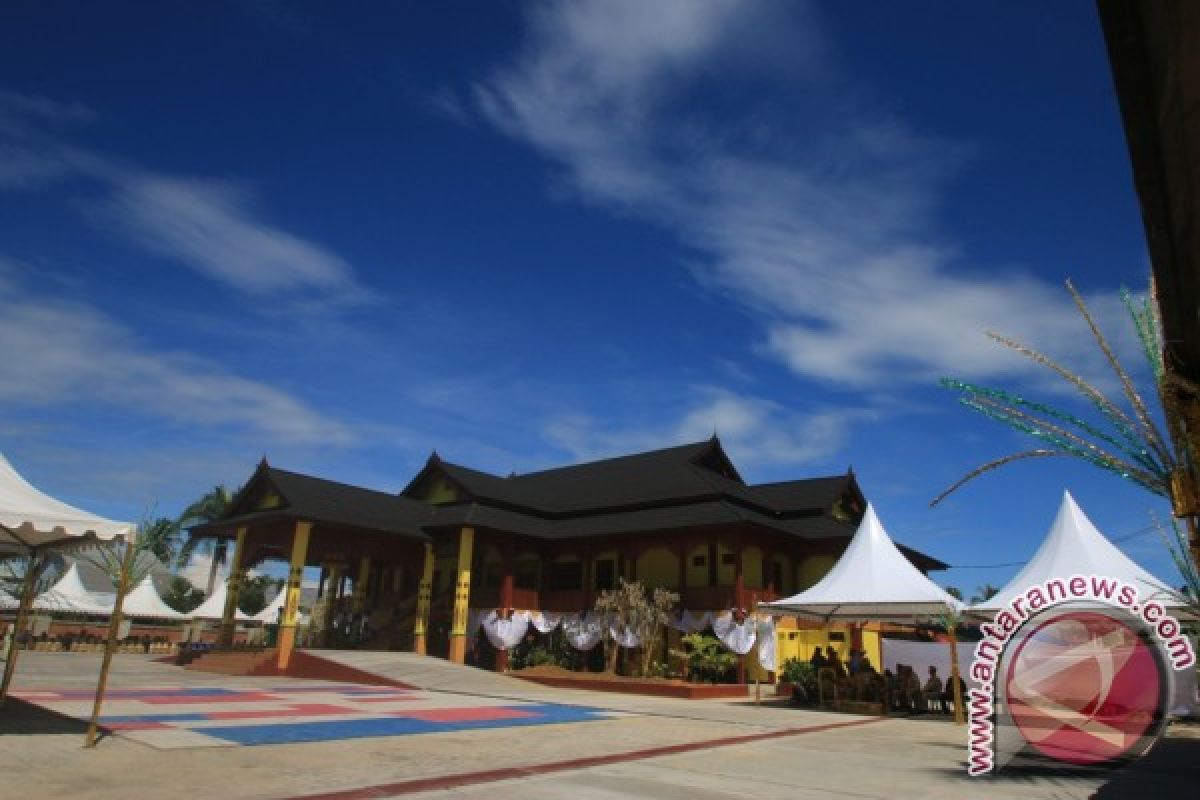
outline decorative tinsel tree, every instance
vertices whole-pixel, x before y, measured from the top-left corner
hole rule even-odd
[[[1069,382],[1099,413],[1099,421],[1093,422],[1007,390],[985,387],[948,377],[941,380],[942,386],[960,392],[960,403],[1040,441],[1042,446],[997,458],[970,471],[931,502],[933,507],[975,477],[1007,464],[1024,459],[1057,456],[1075,456],[1170,500],[1175,514],[1186,521],[1193,543],[1196,539],[1196,491],[1188,446],[1163,434],[1148,407],[1076,289],[1068,280],[1065,286],[1122,388],[1123,402],[1114,401],[1082,377],[1042,353],[1005,336],[988,331],[989,338],[1025,356]],[[1131,318],[1155,382],[1170,429],[1177,431],[1171,420],[1174,409],[1165,390],[1174,379],[1165,370],[1161,324],[1151,295],[1139,301],[1124,289],[1120,295]],[[1194,554],[1189,556],[1186,537],[1176,529],[1175,541],[1167,543],[1191,591],[1193,602],[1200,591]]]

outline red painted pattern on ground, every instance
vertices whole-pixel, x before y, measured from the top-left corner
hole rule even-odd
[[[587,757],[520,767],[514,767],[433,777],[293,797],[286,800],[367,800],[507,780],[532,777],[544,774],[581,769],[701,750],[865,725],[883,721],[885,716],[801,728],[797,728],[650,748],[606,755]]]

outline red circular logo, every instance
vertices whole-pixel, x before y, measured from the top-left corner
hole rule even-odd
[[[1022,640],[1009,663],[1005,682],[1010,715],[1026,742],[1047,756],[1076,764],[1093,764],[1115,759],[1133,751],[1160,719],[1164,679],[1162,668],[1154,652],[1134,628],[1113,617],[1097,612],[1067,611],[1039,625]]]

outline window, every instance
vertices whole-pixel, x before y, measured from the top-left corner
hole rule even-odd
[[[783,592],[783,566],[780,562],[776,561],[772,563],[772,582],[775,592]]]
[[[692,563],[694,567],[700,568],[705,566],[707,562],[706,556],[702,555],[697,555],[693,557]]]
[[[611,589],[615,586],[615,562],[611,559],[606,559],[595,562],[595,588],[600,590]]]
[[[736,565],[736,553],[723,553],[721,556],[721,565],[734,566]]]
[[[560,562],[550,565],[549,588],[553,591],[577,591],[582,589],[582,564],[578,562]]]
[[[828,638],[830,642],[845,642],[845,633],[840,631],[830,631],[828,634]]]

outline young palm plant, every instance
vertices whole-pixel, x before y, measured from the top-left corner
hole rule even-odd
[[[1121,388],[1122,400],[1113,400],[1081,376],[1042,353],[1005,336],[988,331],[988,337],[1047,368],[1071,385],[1099,412],[1099,421],[1093,422],[1007,390],[985,387],[952,378],[941,379],[942,386],[960,392],[960,403],[1040,441],[1042,446],[1001,457],[973,469],[934,499],[930,505],[935,506],[966,483],[987,472],[1022,459],[1069,455],[1111,472],[1171,501],[1177,516],[1184,518],[1195,540],[1195,492],[1187,446],[1178,446],[1162,431],[1077,290],[1068,280],[1066,287]],[[1121,297],[1133,323],[1169,421],[1172,411],[1165,389],[1170,382],[1164,363],[1161,325],[1152,294],[1140,301],[1123,289]],[[1186,547],[1182,548],[1183,559],[1188,560]]]

